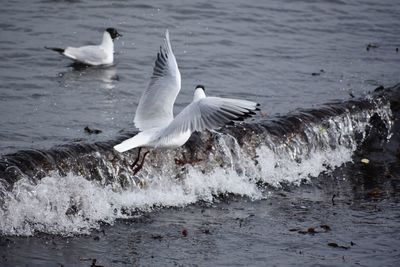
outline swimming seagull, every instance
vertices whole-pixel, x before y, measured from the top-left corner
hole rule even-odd
[[[104,31],[102,41],[100,45],[91,45],[79,47],[68,47],[64,49],[63,48],[45,47],[46,48],[57,52],[67,57],[82,63],[95,66],[102,65],[108,65],[113,63],[114,44],[113,40],[123,35],[119,34],[116,29],[112,28],[108,28]]]
[[[198,131],[215,129],[235,120],[241,120],[255,114],[258,104],[252,101],[215,97],[206,97],[204,86],[199,85],[195,88],[193,101],[187,106],[174,118],[173,113],[173,106],[176,98],[181,88],[181,77],[175,57],[171,48],[168,29],[163,44],[158,52],[157,57],[150,82],[147,88],[142,95],[137,108],[134,120],[134,124],[141,131],[131,138],[124,141],[113,148],[119,152],[123,152],[135,148],[139,148],[138,156],[132,166],[136,166],[134,169],[134,175],[142,168],[145,158],[149,151],[145,153],[140,164],[136,165],[140,157],[140,152],[142,148],[176,148],[182,146],[189,138],[194,131]]]

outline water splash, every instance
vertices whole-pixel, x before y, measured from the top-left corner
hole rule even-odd
[[[153,151],[145,164],[143,169],[137,176],[133,176],[130,165],[136,156],[136,151],[124,154],[116,154],[111,148],[118,140],[107,143],[86,145],[82,144],[57,149],[45,152],[35,151],[17,153],[3,159],[0,188],[1,205],[0,212],[0,233],[7,235],[33,235],[38,232],[66,235],[88,233],[93,229],[99,228],[103,223],[112,224],[119,218],[127,218],[162,207],[180,207],[201,201],[212,202],[221,196],[233,194],[256,200],[266,196],[264,184],[277,187],[286,183],[298,184],[352,160],[352,156],[357,147],[365,141],[370,129],[376,127],[371,118],[378,117],[385,131],[380,132],[382,140],[387,140],[392,124],[392,112],[388,101],[374,99],[374,101],[352,102],[296,114],[257,124],[245,124],[225,128],[218,132],[211,132],[195,135],[187,145],[176,150],[160,151]]]

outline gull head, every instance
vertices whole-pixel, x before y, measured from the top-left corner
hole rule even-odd
[[[194,100],[198,100],[199,99],[204,98],[206,97],[205,93],[205,89],[203,85],[197,85],[195,88],[194,96]]]
[[[121,35],[115,28],[107,28],[106,30],[110,35],[113,40],[119,37],[122,37],[122,33]]]

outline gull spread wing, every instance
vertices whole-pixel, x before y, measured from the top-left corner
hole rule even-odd
[[[169,143],[174,137],[179,135],[188,131],[191,133],[195,131],[201,131],[208,128],[209,130],[221,127],[230,122],[236,120],[242,120],[256,113],[253,111],[260,110],[256,107],[260,105],[251,101],[216,97],[206,97],[198,100],[194,101],[182,110],[175,118],[166,129],[159,134],[157,145],[161,146]]]
[[[176,60],[171,47],[168,30],[166,30],[165,39],[163,44],[160,48],[155,64],[150,82],[147,88],[142,95],[137,108],[134,120],[135,126],[142,131],[154,128],[167,126],[173,119],[173,105],[181,87],[181,77]]]

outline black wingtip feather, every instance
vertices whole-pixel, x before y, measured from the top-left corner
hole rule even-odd
[[[226,113],[225,115],[226,117],[230,116],[231,121],[225,124],[228,125],[233,125],[235,121],[243,121],[247,118],[249,118],[258,113],[255,112],[261,110],[258,108],[250,109],[246,109],[246,111],[242,112],[238,111],[234,111],[221,107],[223,108],[219,108]],[[258,106],[260,106],[260,104],[255,105]],[[231,117],[234,116],[234,118]]]

